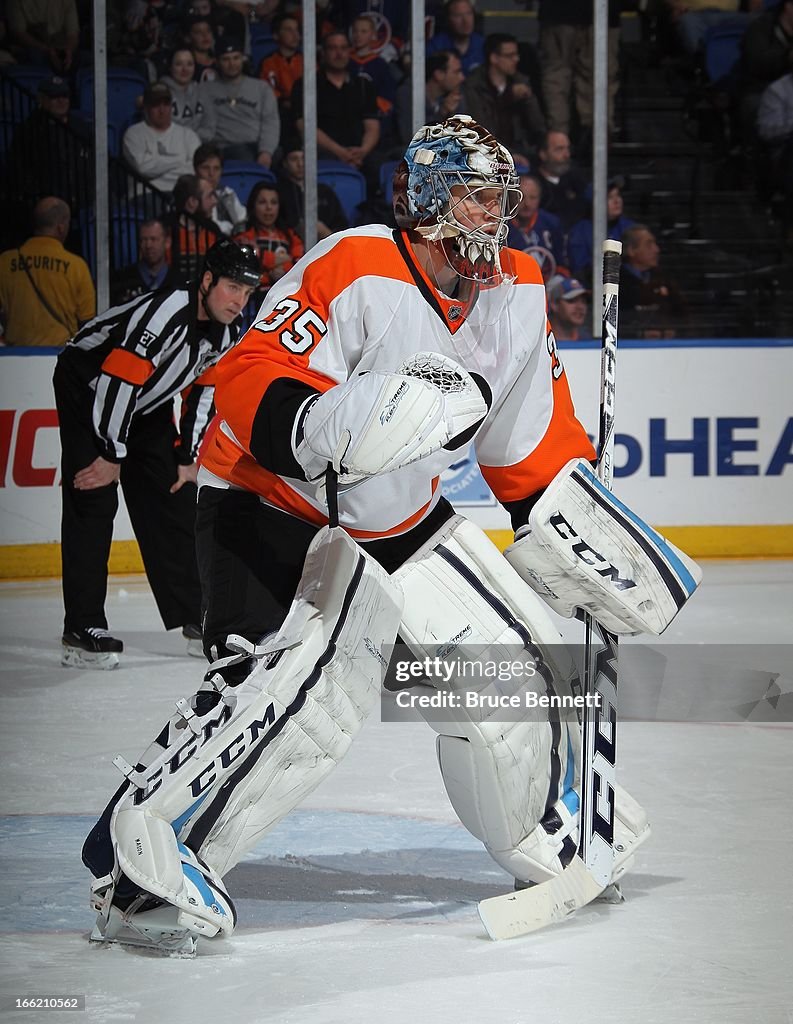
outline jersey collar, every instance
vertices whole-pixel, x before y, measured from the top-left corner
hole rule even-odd
[[[455,334],[465,321],[465,305],[457,299],[449,298],[437,289],[418,262],[410,244],[407,231],[402,231],[394,228],[393,235],[398,249],[408,267],[415,283],[422,295],[431,307],[444,323],[451,334]]]

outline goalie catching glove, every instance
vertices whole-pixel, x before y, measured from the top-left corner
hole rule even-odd
[[[451,359],[435,353],[418,353],[391,374],[373,371],[355,377],[310,400],[298,424],[295,453],[308,481],[321,479],[329,462],[344,484],[409,465],[445,447],[453,450],[469,441],[487,413],[489,390],[483,378],[476,379]]]
[[[505,550],[504,556],[529,585],[558,613],[570,618],[578,608],[588,612],[612,633],[626,635],[645,633],[658,635],[664,631],[694,592],[703,577],[699,566],[642,520],[598,481],[588,462],[573,459],[556,476],[532,509],[527,526],[517,532],[517,541]]]

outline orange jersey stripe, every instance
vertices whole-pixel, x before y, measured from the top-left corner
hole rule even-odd
[[[124,349],[114,348],[105,359],[101,368],[103,372],[133,385],[142,386],[154,372],[154,367],[150,361],[134,353]]]
[[[562,466],[572,459],[578,457],[595,460],[595,451],[580,423],[575,416],[566,376],[563,372],[558,378],[553,380],[553,411],[547,430],[539,443],[527,457],[514,465],[499,467],[480,465],[483,477],[499,501],[505,502],[521,500],[548,486]]]
[[[236,486],[257,494],[270,504],[303,520],[319,527],[327,524],[328,518],[278,476],[259,465],[251,456],[244,452],[220,429],[215,428],[210,439],[206,440],[202,450],[201,463],[206,469]],[[388,530],[383,532],[347,529],[350,535],[359,540],[373,540],[398,535],[405,532],[421,520],[432,503],[432,499],[405,520]],[[435,477],[432,482],[433,498],[439,484],[439,478]]]

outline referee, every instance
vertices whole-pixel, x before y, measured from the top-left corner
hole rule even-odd
[[[68,343],[58,359],[53,381],[59,418],[62,455],[62,575],[65,612],[62,665],[85,668],[115,668],[124,644],[109,633],[105,610],[108,562],[120,482],[146,572],[166,630],[181,626],[187,639],[200,639],[201,592],[196,564],[194,539],[196,459],[201,441],[214,413],[214,365],[238,340],[240,315],[260,278],[259,258],[254,248],[222,239],[207,252],[202,277],[197,285],[149,293],[91,319]],[[179,392],[183,398],[179,426],[174,423],[173,399]]]

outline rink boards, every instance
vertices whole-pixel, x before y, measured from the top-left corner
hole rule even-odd
[[[793,339],[733,339],[691,341],[621,342],[618,365],[615,489],[622,499],[694,556],[793,556],[793,409],[789,393],[793,374]],[[51,383],[56,351],[48,349],[0,349],[0,578],[59,575],[60,472],[57,421]],[[459,510],[488,531],[500,545],[511,539],[508,518],[490,493],[470,452],[444,474],[443,491]],[[578,415],[592,435],[596,432],[599,395],[599,346],[595,341],[560,345]],[[111,571],[139,571],[142,565],[124,507],[116,520]]]

